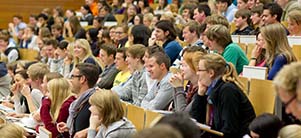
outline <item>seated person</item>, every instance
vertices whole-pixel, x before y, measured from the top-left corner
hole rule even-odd
[[[251,17],[251,12],[249,10],[245,9],[241,9],[239,10],[235,13],[235,17],[234,19],[236,30],[231,34],[234,35],[249,35],[252,30],[253,30],[251,26],[250,27],[251,22],[250,15]]]
[[[88,138],[92,138],[105,137],[105,138],[114,137],[119,138],[117,137],[130,138],[136,131],[135,127],[127,118],[123,117],[125,112],[122,106],[122,104],[117,94],[109,90],[98,90],[90,97],[89,102],[91,105],[89,109],[91,112],[89,129],[88,130]],[[98,131],[97,133],[97,129],[98,127]]]
[[[131,75],[130,71],[128,67],[128,63],[126,61],[126,48],[121,48],[117,49],[117,50],[114,62],[116,66],[117,69],[121,71],[116,75],[116,76],[114,80],[113,86],[116,86],[122,83],[126,82]]]

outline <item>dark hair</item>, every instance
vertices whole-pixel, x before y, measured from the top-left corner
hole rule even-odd
[[[134,16],[138,16],[140,20],[139,24],[143,24],[143,14],[139,14],[141,13],[137,14]]]
[[[13,15],[13,17],[20,19],[18,20],[23,20],[23,17],[20,15]]]
[[[92,14],[92,12],[89,6],[90,5],[83,5],[82,7],[87,11],[89,11],[87,12]]]
[[[74,67],[78,69],[81,75],[85,76],[86,80],[87,78],[88,87],[90,88],[94,87],[99,77],[99,70],[96,65],[89,63],[79,63]]]
[[[27,73],[27,70],[22,70],[15,73],[16,74],[20,74],[24,79],[28,79],[29,77]]]
[[[45,14],[42,13],[38,15],[38,19],[41,18],[42,18],[47,21],[48,20],[48,16]]]
[[[126,48],[124,47],[120,47],[122,48],[118,48],[116,52],[117,53],[122,53],[123,54],[123,58],[125,61],[126,57]]]
[[[38,20],[38,17],[36,15],[32,14],[28,17],[31,17],[35,19],[36,20]]]
[[[276,116],[268,113],[263,113],[265,114],[262,114],[257,117],[250,123],[249,127],[250,131],[252,131],[258,134],[259,134],[260,138],[277,138],[279,130],[282,128],[283,124],[280,119]]]
[[[116,48],[113,44],[102,44],[100,47],[100,49],[104,50],[107,54],[108,56],[113,55],[114,59],[115,58],[117,49]]]
[[[134,39],[133,40],[133,44],[143,44],[144,46],[148,46],[148,39],[150,38],[151,34],[151,30],[149,28],[142,24],[138,24],[140,25],[136,25],[132,28],[131,33],[132,34]]]
[[[108,6],[104,6],[99,9],[101,10],[102,9],[108,12],[109,14],[111,12],[111,8]]]
[[[67,47],[69,44],[69,42],[65,40],[64,40],[60,42],[58,46],[59,49],[63,50],[67,49]]]
[[[184,10],[187,9],[189,10],[190,18],[191,19],[193,19],[194,13],[194,9],[197,8],[197,5],[196,5],[192,3],[188,3],[184,5],[182,9]]]
[[[166,69],[169,70],[170,65],[171,67],[171,62],[169,56],[166,54],[162,52],[156,52],[152,54],[151,53],[150,58],[154,58],[156,59],[156,63],[160,65],[163,64],[165,64]]]
[[[200,13],[204,12],[204,13],[206,16],[210,16],[211,15],[211,11],[208,5],[206,4],[203,3],[199,4],[197,8],[198,8],[198,12]]]
[[[58,6],[54,8],[58,13],[58,16],[63,17],[64,17],[64,12],[62,8],[63,7]]]
[[[51,45],[56,49],[58,46],[58,41],[55,39],[49,39],[44,42],[45,47],[47,45]]]
[[[264,11],[265,10],[269,10],[269,11],[272,16],[276,15],[277,16],[276,20],[279,22],[281,21],[281,17],[283,12],[282,8],[276,3],[272,2],[273,3],[268,3],[263,6]]]
[[[227,3],[227,7],[229,7],[231,5],[232,1],[233,0],[216,0],[216,2],[220,2],[225,3],[226,2]]]
[[[167,115],[161,118],[156,125],[166,124],[171,126],[180,132],[183,137],[184,138],[199,138],[200,136],[200,131],[196,124],[190,119],[189,115],[186,115],[188,114],[177,112],[179,113],[175,113],[168,115]]]
[[[54,29],[61,31],[63,30],[63,26],[60,24],[53,24],[51,27],[52,31]]]
[[[252,14],[257,13],[260,17],[262,15],[263,11],[263,5],[257,5],[259,6],[254,6],[251,10],[251,12]]]
[[[172,41],[176,39],[177,35],[176,30],[173,24],[174,23],[169,22],[171,21],[165,20],[161,20],[157,22],[155,26],[157,28],[161,29],[165,32],[168,31],[169,33],[169,35],[167,37],[167,41]]]
[[[90,30],[89,28],[87,32],[93,42],[96,42],[98,38],[97,36],[98,34],[98,29],[94,28],[90,28]]]
[[[189,31],[191,32],[195,32],[199,38],[200,34],[200,29],[199,28],[200,26],[198,22],[194,20],[192,20],[188,22],[183,26],[188,27],[189,27]]]
[[[250,19],[251,15],[251,11],[247,9],[239,9],[237,12],[236,10],[235,17],[236,18],[242,17],[244,19],[248,19],[246,21],[249,26],[251,23],[251,17]]]

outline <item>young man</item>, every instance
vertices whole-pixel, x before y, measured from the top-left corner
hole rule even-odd
[[[7,62],[10,63],[15,61],[19,59],[20,59],[20,55],[18,49],[15,47],[8,47],[9,43],[9,38],[5,36],[1,35],[0,36],[0,53],[1,57],[7,57]]]
[[[200,36],[199,25],[196,21],[189,21],[185,26],[183,30],[183,37],[185,42],[189,44],[189,46],[202,46],[203,44],[204,43],[200,40]]]
[[[99,88],[110,89],[113,87],[113,84],[115,77],[119,71],[120,70],[117,70],[114,62],[116,54],[116,50],[115,46],[111,45],[107,45],[105,44],[100,47],[101,48],[100,51],[99,56],[101,61],[104,65],[105,67],[102,73],[100,74],[98,83],[97,84],[97,85]]]
[[[147,93],[148,89],[146,81],[145,71],[144,66],[144,62],[142,59],[144,55],[146,47],[140,44],[137,44],[130,47],[126,50],[126,60],[128,64],[128,67],[132,75],[131,75],[127,81],[116,86],[111,89],[111,90],[115,92],[119,95],[122,100],[129,102],[135,105],[140,106],[141,102]]]
[[[194,15],[194,11],[197,7],[197,5],[192,3],[188,3],[183,6],[182,16],[185,21],[188,22],[193,19]],[[196,12],[198,12],[197,10]]]
[[[69,110],[69,115],[67,121],[67,123],[62,122],[58,122],[57,127],[59,132],[64,132],[69,131],[70,135],[70,137],[86,137],[89,125],[89,120],[91,113],[89,110],[90,106],[89,101],[89,97],[96,91],[95,87],[94,87],[98,79],[99,71],[96,65],[95,65],[88,63],[80,63],[75,66],[75,67],[72,73],[70,81],[72,85],[72,89],[73,93],[77,94],[77,99],[73,102],[71,104]]]
[[[282,8],[276,3],[269,3],[265,4],[263,8],[262,19],[263,24],[266,25],[276,23],[280,23],[282,14],[283,12]]]
[[[197,8],[195,8],[193,13],[194,13],[193,19],[197,21],[197,22],[201,24],[205,21],[206,17],[210,16],[211,15],[211,11],[208,5],[206,4],[199,4]]]
[[[63,29],[62,25],[58,24],[55,24],[51,26],[51,32],[54,38],[59,42],[62,42],[60,41],[64,40],[63,35],[62,36]]]
[[[235,21],[236,30],[231,34],[234,35],[249,35],[249,34],[253,29],[250,27],[251,19],[250,20],[251,12],[249,10],[245,9],[242,9],[238,10],[235,14],[234,23]]]
[[[216,0],[217,13],[220,15],[221,15],[227,18],[228,22],[232,22],[234,18],[234,15],[237,10],[237,8],[232,2],[232,0]]]
[[[243,51],[238,45],[232,42],[232,39],[228,28],[227,28],[223,25],[214,25],[210,27],[205,33],[207,40],[206,39],[205,44],[210,50],[214,50],[216,51],[224,57],[227,62],[231,62],[235,67],[238,74],[239,74],[242,72],[243,68],[244,65],[248,65],[248,60],[245,53]]]
[[[131,75],[130,71],[128,67],[128,65],[126,61],[126,48],[121,48],[117,49],[117,51],[114,62],[116,66],[117,69],[121,71],[116,75],[113,85],[114,86],[116,86],[122,83],[126,82]]]
[[[172,101],[173,97],[172,97],[174,90],[172,86],[169,82],[170,79],[172,75],[169,71],[170,63],[171,65],[170,60],[168,56],[164,53],[160,52],[157,52],[152,54],[148,60],[147,66],[147,71],[149,72],[151,79],[154,79],[155,81],[154,85],[152,86],[147,94],[144,98],[141,104],[142,107],[147,109],[154,110],[166,110],[171,101]]]
[[[49,39],[44,42],[45,52],[48,59],[47,64],[50,68],[50,71],[53,72],[59,72],[59,70],[60,66],[57,66],[57,62],[60,62],[56,59],[58,59],[58,55],[55,54],[55,52],[58,46],[58,44],[57,40],[53,39]]]
[[[251,16],[250,18],[252,22],[254,30],[250,32],[250,35],[256,35],[259,31],[260,28],[263,24],[261,16],[262,16],[263,10],[263,5],[259,5],[254,7],[251,9]]]

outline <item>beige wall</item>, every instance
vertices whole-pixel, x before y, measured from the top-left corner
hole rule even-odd
[[[12,21],[12,16],[16,14],[23,16],[23,20],[27,23],[28,22],[28,18],[30,14],[35,14],[35,15],[39,14],[42,10],[44,8],[53,8],[57,6],[61,6],[64,10],[68,9],[72,9],[76,10],[80,9],[80,6],[83,5],[85,0],[0,0],[0,28],[3,29],[7,29],[8,25],[8,23]]]

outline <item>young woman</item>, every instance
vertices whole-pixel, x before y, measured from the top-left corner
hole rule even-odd
[[[294,55],[290,46],[289,46],[285,28],[279,23],[275,24],[272,24],[265,26],[260,29],[261,34],[265,42],[264,47],[266,50],[266,57],[265,55],[266,60],[266,64],[269,69],[268,76],[268,80],[273,80],[273,79],[277,73],[283,66],[292,62],[297,61],[296,57]]]
[[[45,126],[47,130],[48,130],[52,133],[52,137],[55,138],[60,135],[56,127],[56,122],[66,122],[69,115],[69,107],[72,102],[76,99],[74,95],[73,95],[71,91],[71,87],[69,83],[66,79],[62,78],[58,78],[50,81],[49,81],[47,85],[49,93],[49,97],[44,97],[42,100],[42,105],[40,111],[41,119]],[[69,137],[68,131],[67,133],[61,134],[65,137]]]
[[[238,81],[238,76],[235,68],[232,63],[227,63],[221,55],[215,54],[207,54],[200,59],[197,73],[199,78],[198,83],[198,94],[192,107],[195,110],[203,110],[199,111],[201,116],[205,117],[207,102],[209,106],[207,113],[207,121],[209,125],[211,125],[212,129],[223,132],[225,138],[236,138],[241,137],[245,134],[249,133],[248,127],[250,123],[256,116],[252,105],[243,91],[242,83]]]
[[[72,17],[68,18],[68,22],[65,22],[64,26],[63,35],[64,38],[68,37],[77,39],[82,38],[86,38],[85,34],[85,30],[81,27],[80,23],[76,16],[70,16]]]
[[[175,111],[182,111],[189,112],[191,117],[195,119],[199,122],[201,123],[205,123],[205,118],[200,118],[200,116],[192,110],[192,104],[195,99],[195,95],[197,95],[198,87],[198,77],[196,73],[197,73],[198,67],[198,63],[201,58],[201,57],[205,55],[206,54],[200,51],[186,51],[187,50],[192,49],[190,48],[186,48],[183,57],[180,68],[182,73],[178,73],[174,75],[173,76],[170,80],[171,85],[175,88],[174,96],[173,100],[175,108]],[[188,82],[184,89],[184,80],[188,80]]]
[[[154,34],[156,38],[156,41],[161,41],[163,44],[162,48],[163,47],[166,54],[170,57],[171,63],[172,64],[178,57],[179,53],[182,49],[181,45],[175,40],[177,36],[176,30],[172,22],[165,20],[161,20],[157,22],[155,26]]]
[[[249,66],[255,66],[264,67],[266,62],[265,56],[266,50],[264,48],[265,43],[262,37],[261,33],[260,33],[256,35],[256,44],[252,51],[251,56],[250,63],[249,61]]]
[[[290,34],[290,36],[301,36],[301,14],[299,10],[297,10],[289,12],[287,18],[288,16],[287,21],[288,25],[287,29],[289,30]]]
[[[132,134],[136,132],[135,126],[129,121],[124,117],[124,111],[120,100],[117,94],[116,94],[109,90],[98,90],[90,97],[89,102],[91,105],[89,109],[91,112],[90,121],[90,125],[88,131],[88,138],[96,138],[101,137],[106,138],[117,137],[130,138]],[[98,132],[96,131],[97,127],[99,127]]]

